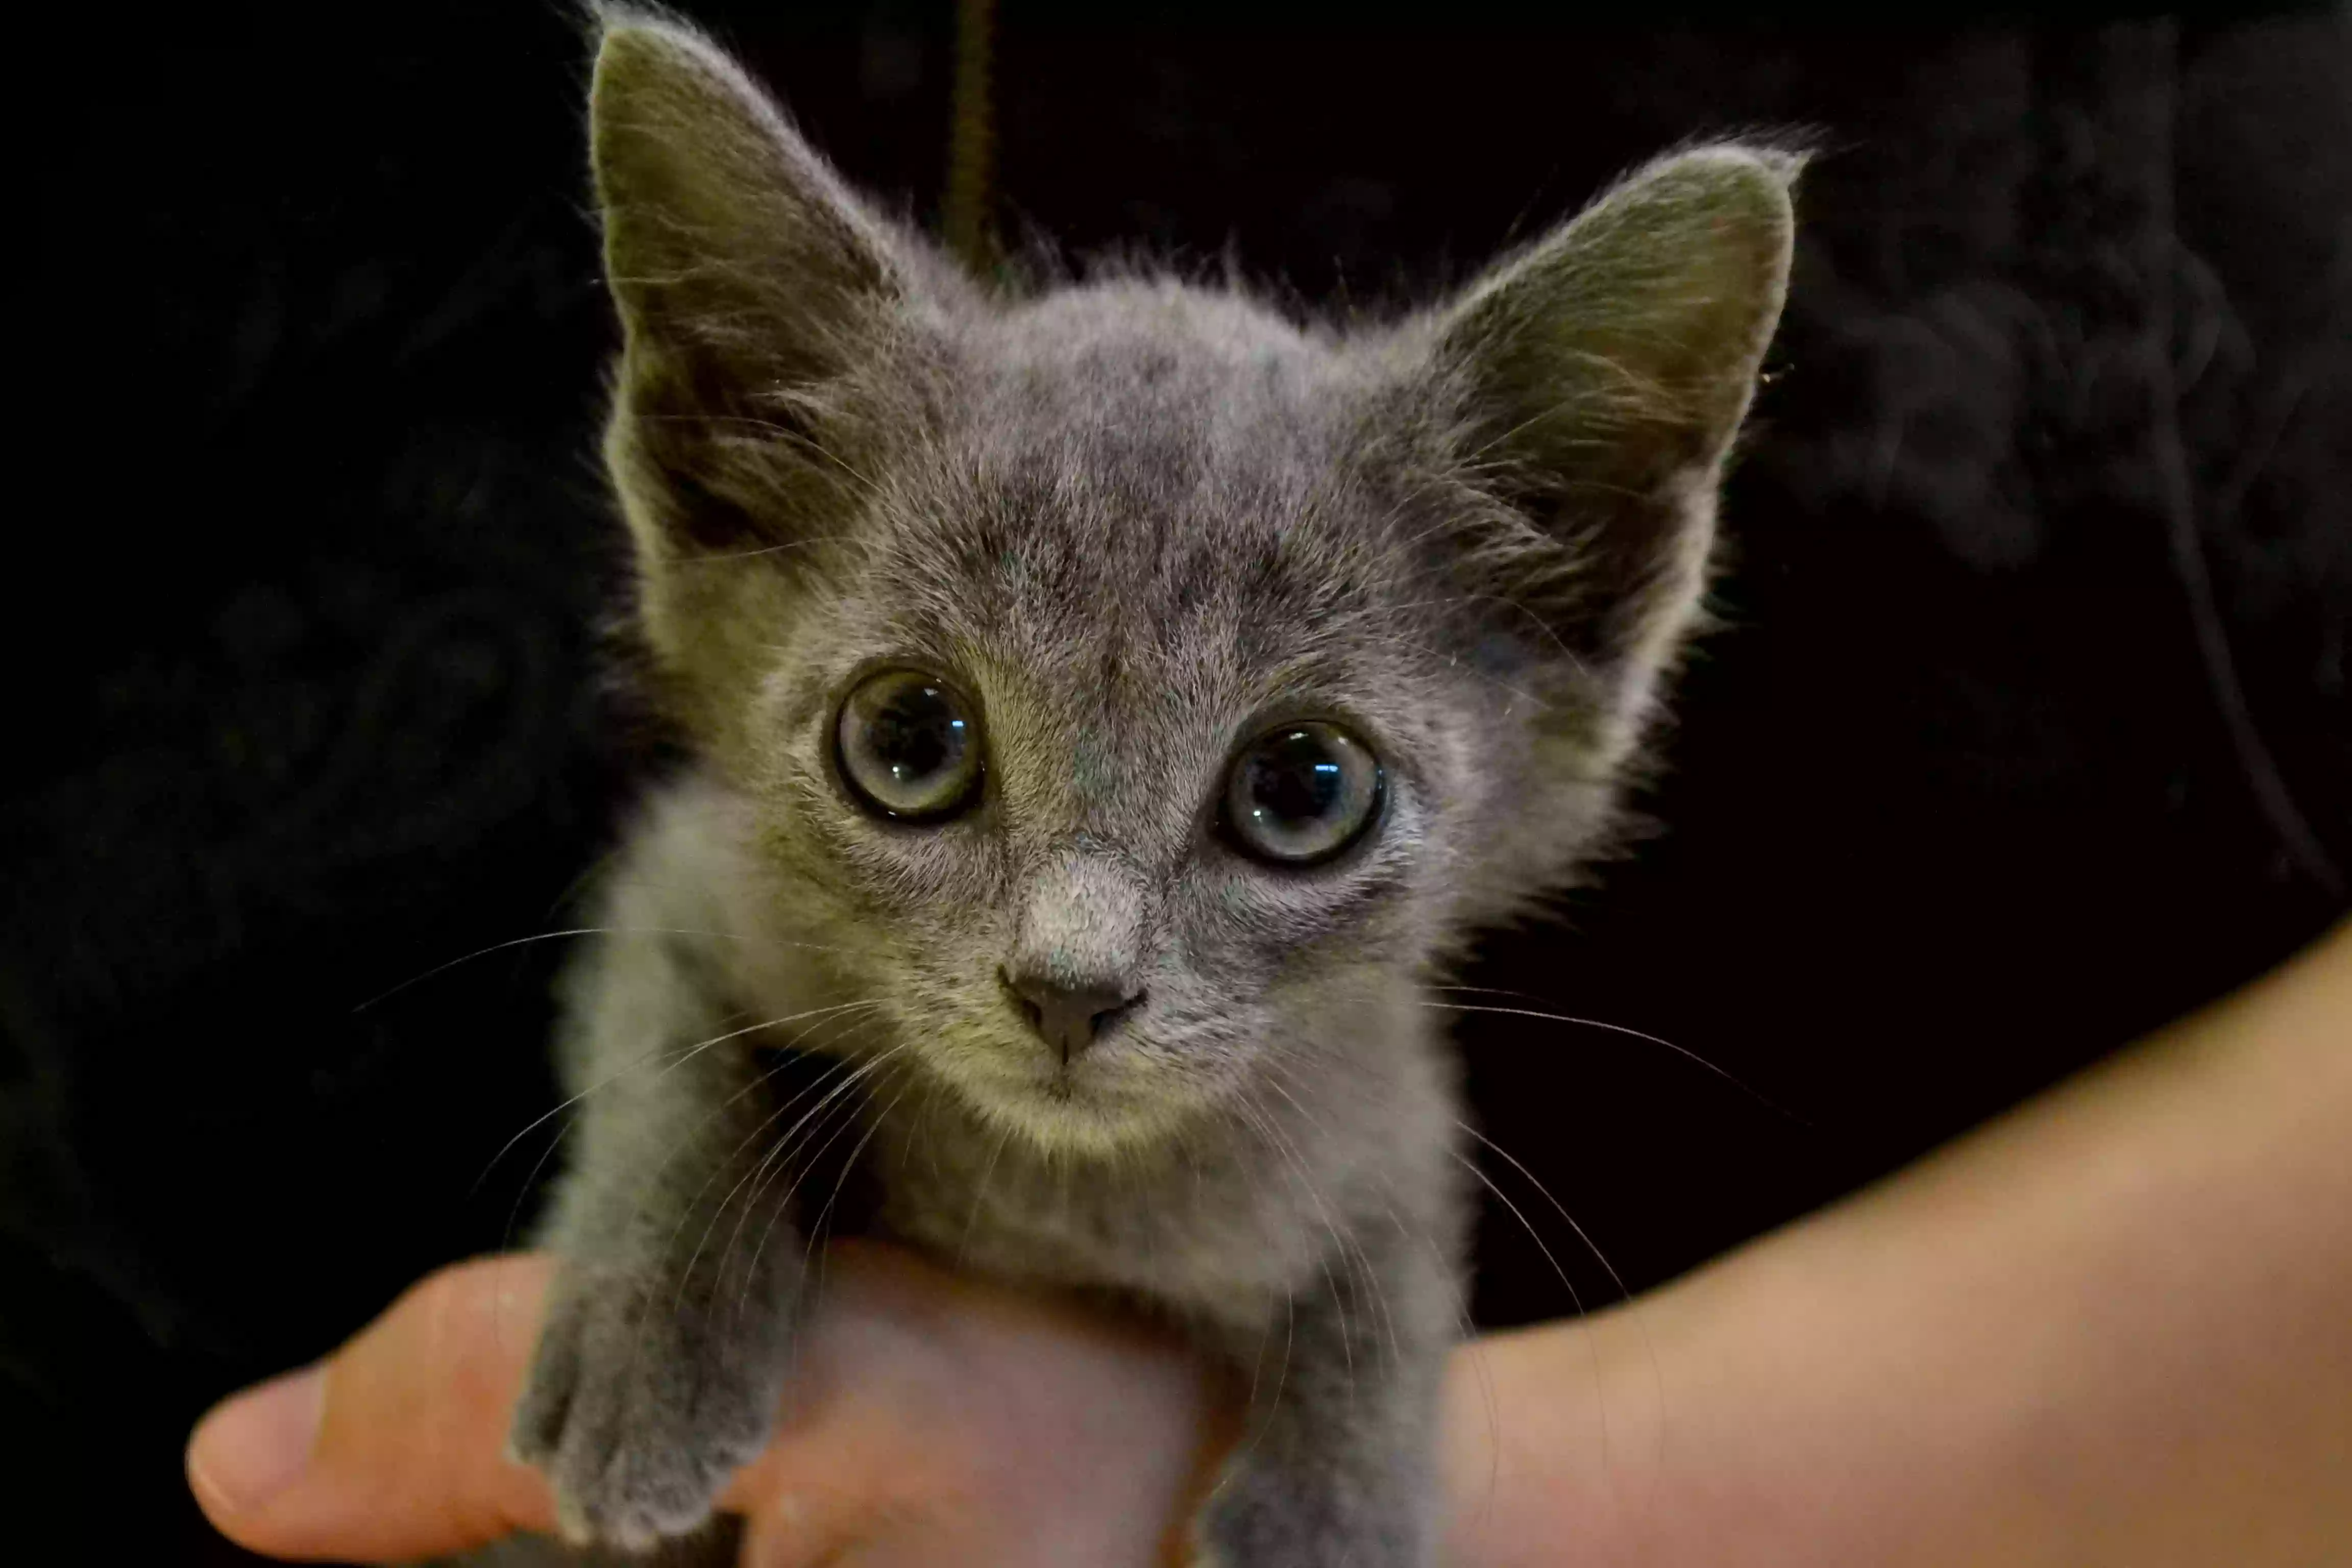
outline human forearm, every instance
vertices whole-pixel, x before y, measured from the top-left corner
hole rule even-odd
[[[2157,1037],[1880,1185],[1590,1326],[1557,1325],[1464,1351],[1450,1418],[1460,1563],[1750,1564],[2315,1563],[2352,1543],[2352,927],[2274,977]]]

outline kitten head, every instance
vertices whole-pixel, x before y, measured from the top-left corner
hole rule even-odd
[[[625,342],[606,450],[638,558],[640,621],[665,700],[755,822],[756,878],[782,925],[835,948],[840,984],[884,1003],[900,1045],[976,1108],[1053,1147],[1126,1147],[1293,1077],[1380,1071],[1411,1043],[1414,983],[1464,929],[1559,884],[1591,847],[1702,588],[1718,480],[1780,307],[1790,248],[1792,158],[1738,146],[1705,147],[1648,166],[1452,300],[1389,328],[1343,336],[1298,326],[1234,293],[1131,277],[1013,299],[990,295],[847,191],[753,84],[707,42],[666,22],[608,21],[593,89],[593,164]]]

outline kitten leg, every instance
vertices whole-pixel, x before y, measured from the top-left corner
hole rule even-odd
[[[766,1443],[783,1387],[805,1251],[782,1200],[793,1176],[767,1158],[809,1103],[781,1118],[747,1037],[723,1037],[752,1020],[730,1014],[693,954],[667,941],[613,942],[575,976],[566,1066],[575,1092],[585,1091],[577,1147],[542,1238],[561,1258],[534,1363],[510,1435],[512,1452],[551,1477],[565,1536],[636,1549],[701,1526],[728,1478]],[[837,1100],[818,1120],[856,1113]]]
[[[1197,1525],[1198,1568],[1423,1568],[1434,1562],[1440,1498],[1434,1464],[1440,1374],[1456,1331],[1454,1282],[1430,1251],[1398,1241],[1386,1247],[1371,1244],[1352,1264],[1334,1259],[1327,1289],[1303,1293],[1275,1319],[1258,1372],[1260,1409]]]

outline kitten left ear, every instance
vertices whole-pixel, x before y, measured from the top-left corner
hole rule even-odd
[[[1785,295],[1794,227],[1790,191],[1801,160],[1773,151],[1723,144],[1685,153],[1644,167],[1535,247],[1495,270],[1431,321],[1430,357],[1445,400],[1451,462],[1477,492],[1504,504],[1464,542],[1463,566],[1497,595],[1532,609],[1590,670],[1614,685],[1645,683],[1690,621],[1702,588],[1721,468],[1745,414]]]
[[[656,559],[746,531],[791,533],[804,515],[838,501],[822,454],[830,389],[902,330],[918,305],[919,245],[865,207],[732,59],[694,32],[660,18],[617,8],[605,12],[590,99],[591,162],[603,217],[608,281],[625,331],[612,454],[645,549]]]

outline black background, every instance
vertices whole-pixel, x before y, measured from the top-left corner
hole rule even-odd
[[[1731,485],[1725,624],[1691,668],[1653,811],[1665,831],[1544,927],[1499,937],[1473,981],[1671,1040],[1748,1087],[1627,1035],[1493,1015],[1462,1027],[1482,1123],[1570,1209],[1630,1287],[1658,1281],[1855,1184],[2279,960],[2343,911],[2351,858],[2352,76],[2342,15],[2019,23],[1916,10],[1901,30],[1644,7],[1640,24],[1459,3],[1416,13],[1294,5],[1088,12],[1014,3],[998,37],[1001,216],[1087,253],[1118,242],[1202,267],[1227,257],[1286,299],[1361,310],[1433,289],[1569,211],[1614,171],[1696,132],[1796,124],[1820,135],[1797,285],[1753,455]],[[610,326],[597,281],[578,125],[586,50],[561,7],[439,3],[266,16],[230,6],[17,54],[19,89],[68,87],[16,162],[34,205],[16,334],[41,412],[20,425],[6,551],[9,709],[0,1020],[0,1400],[44,1467],[119,1481],[174,1562],[232,1562],[177,1490],[178,1443],[202,1406],[240,1382],[320,1353],[434,1263],[501,1244],[544,1141],[491,1157],[553,1099],[541,1048],[560,940],[473,952],[559,928],[630,786],[595,687],[593,626],[619,562],[590,454]],[[953,37],[945,5],[699,5],[856,181],[927,219],[941,199]],[[1551,1316],[1617,1289],[1519,1174],[1488,1161],[1570,1279],[1498,1208],[1483,1232],[1482,1319]]]

